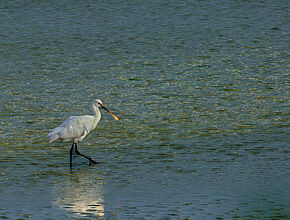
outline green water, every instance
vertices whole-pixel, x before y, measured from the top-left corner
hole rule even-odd
[[[1,90],[0,121],[0,218],[5,219],[237,219],[290,219],[289,102],[289,7],[288,1],[150,1],[92,1],[4,1],[0,3],[0,86]],[[47,143],[48,130],[57,126],[69,116],[89,113],[89,102],[96,98],[101,99],[106,107],[120,118],[117,122],[108,114],[102,111],[102,118],[96,129],[79,146],[79,151],[105,163],[90,166],[85,159],[74,154],[74,168],[69,170],[69,151],[71,143]]]

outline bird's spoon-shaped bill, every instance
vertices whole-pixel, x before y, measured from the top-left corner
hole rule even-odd
[[[107,111],[115,120],[118,120],[118,118],[105,107],[102,105],[100,106]]]
[[[112,117],[116,120],[118,120],[118,119],[113,113],[109,112],[109,115],[110,113]]]

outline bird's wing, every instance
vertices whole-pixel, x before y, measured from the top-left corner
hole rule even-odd
[[[84,134],[88,134],[91,130],[92,125],[92,121],[89,115],[85,115],[83,116],[72,116],[67,119],[59,126],[61,129],[62,130],[59,135],[61,139],[71,139],[78,138],[84,135]]]

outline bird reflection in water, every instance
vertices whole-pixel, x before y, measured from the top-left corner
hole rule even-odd
[[[77,217],[100,217],[104,216],[104,212],[103,187],[102,189],[103,181],[101,178],[91,175],[87,172],[74,172],[68,177],[67,181],[62,182],[62,184],[56,184],[57,188],[55,191],[55,199],[53,203],[56,206],[64,210],[71,211]]]

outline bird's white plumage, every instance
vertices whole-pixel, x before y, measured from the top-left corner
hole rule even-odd
[[[102,106],[102,102],[98,99],[95,99],[97,100],[92,101],[90,106],[92,111],[93,115],[73,116],[71,116],[65,120],[62,124],[55,128],[48,134],[49,142],[52,142],[57,140],[68,141],[72,141],[75,143],[80,142],[93,130],[94,130],[98,123],[101,118],[101,114],[98,108]]]
[[[107,111],[115,120],[119,119],[113,114],[105,107],[103,106],[102,102],[98,99],[92,101],[90,106],[93,114],[91,115],[76,116],[72,116],[67,119],[61,124],[50,132],[48,135],[49,141],[52,142],[57,140],[70,141],[74,141],[70,149],[70,168],[72,168],[72,157],[73,149],[79,155],[84,157],[90,161],[90,163],[97,164],[97,162],[91,158],[84,155],[79,152],[78,148],[78,142],[82,141],[92,130],[94,130],[98,123],[101,118],[101,114],[99,108],[100,107]]]

